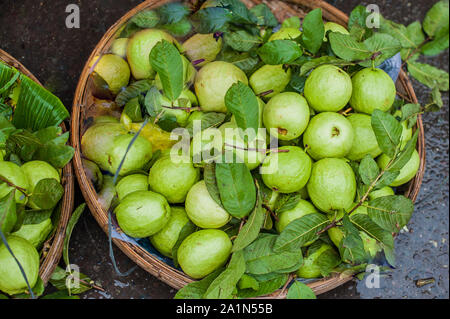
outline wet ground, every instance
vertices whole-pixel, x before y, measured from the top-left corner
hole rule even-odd
[[[126,12],[141,2],[136,0],[60,0],[45,1],[27,0],[0,0],[0,47],[18,59],[32,72],[70,108],[80,72],[91,51],[109,27]],[[322,298],[449,298],[449,235],[449,176],[448,172],[449,158],[449,120],[448,93],[444,93],[444,108],[440,112],[424,115],[427,146],[427,165],[424,181],[412,219],[408,226],[409,232],[401,234],[396,241],[396,250],[398,266],[389,276],[381,278],[379,289],[368,289],[363,281],[349,283],[319,297]],[[91,291],[83,294],[81,298],[171,298],[175,291],[139,268],[127,277],[116,276],[109,258],[107,239],[87,210],[76,227],[72,236],[70,252],[71,262],[79,265],[82,271],[101,284],[107,292]],[[330,2],[348,14],[356,4],[377,4],[385,17],[404,24],[423,19],[426,12],[435,1],[421,0],[415,1],[361,0],[330,0]],[[81,12],[81,29],[66,29],[66,5],[77,4]],[[134,263],[115,248],[116,260],[122,272],[134,267]],[[448,71],[448,49],[445,54],[424,61]],[[422,103],[427,103],[428,89],[415,82],[416,94]],[[434,278],[434,282],[422,287],[416,287],[416,279]],[[80,191],[77,192],[77,205],[83,201]]]

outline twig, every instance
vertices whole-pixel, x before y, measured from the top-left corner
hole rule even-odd
[[[266,204],[262,204],[263,208],[267,210],[274,218],[277,221],[279,221],[279,218],[278,217],[272,209]]]
[[[27,191],[23,188],[16,185],[4,178],[5,177],[0,176],[0,181],[5,182],[8,186],[12,187],[21,192],[27,197],[30,196],[25,192]]]
[[[403,99],[409,102],[410,103],[414,103],[414,101],[408,97],[397,91],[397,95],[401,97]]]
[[[401,66],[402,70],[403,68],[406,64],[410,58],[420,51],[423,46],[428,42],[431,40],[428,36],[424,41],[415,48],[407,57],[402,64]]]
[[[283,287],[280,291],[280,292],[277,297],[278,299],[282,299],[285,292],[288,286],[296,277],[296,275],[292,274],[290,274],[287,281]]]

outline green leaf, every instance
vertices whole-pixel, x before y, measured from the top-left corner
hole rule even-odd
[[[70,265],[69,256],[69,250],[70,238],[74,228],[78,221],[81,215],[85,209],[86,205],[87,204],[83,203],[75,209],[68,223],[66,230],[66,235],[64,239],[63,252],[63,259],[66,265]]]
[[[359,168],[359,176],[360,174],[362,181],[367,185],[371,185],[373,181],[374,182],[377,177],[379,173],[379,168],[377,164],[370,154],[368,154],[361,160]]]
[[[414,210],[414,206],[411,200],[403,196],[391,195],[377,198],[369,202],[367,209],[369,217],[382,228],[390,232],[396,233],[408,223]]]
[[[344,60],[336,57],[328,56],[321,56],[323,57],[313,59],[305,63],[301,66],[300,76],[304,76],[305,75],[310,71],[322,65],[329,64],[334,65],[340,67],[351,65],[353,65],[353,63]]]
[[[289,84],[288,88],[292,89],[293,91],[302,94],[304,91],[304,89],[307,78],[306,76],[301,76],[295,73],[293,74],[292,75],[291,80]]]
[[[215,279],[223,272],[223,268],[221,268],[216,270],[201,280],[190,283],[178,291],[174,298],[175,299],[202,299],[203,296],[208,288]]]
[[[15,225],[17,221],[16,204],[15,199],[15,190],[10,192],[10,193],[0,200],[0,228],[3,233],[7,234],[13,230]]]
[[[172,35],[176,37],[183,37],[189,34],[192,29],[192,27],[191,23],[187,18],[183,18],[183,19],[179,21],[174,23],[161,25],[161,28],[167,31]]]
[[[389,34],[390,35],[398,40],[403,48],[417,49],[419,46],[425,39],[420,22],[416,21],[412,23],[406,27],[404,25],[395,23],[387,19],[381,18],[380,32]]]
[[[91,290],[92,288],[90,284],[86,284],[80,281],[75,280],[70,278],[77,278],[87,283],[91,283],[92,281],[87,275],[74,271],[71,273],[67,272],[62,267],[57,266],[54,271],[49,281],[56,289],[58,289],[60,293],[67,296],[68,295],[80,294],[87,291]],[[67,277],[72,276],[69,278]]]
[[[408,103],[410,104],[406,104],[401,107],[401,111],[402,115],[401,122],[407,121],[408,128],[411,128],[416,124],[417,120],[417,115],[421,112],[421,108],[420,104],[416,104]]]
[[[407,142],[405,146],[393,162],[390,168],[391,169],[395,171],[400,171],[409,161],[416,147],[418,136],[418,130],[416,130],[416,131],[411,139]]]
[[[64,291],[59,291],[49,294],[46,295],[40,298],[41,299],[57,299],[61,300],[66,299],[80,299],[80,297],[78,296],[73,295],[69,295],[68,292]]]
[[[243,3],[239,0],[218,0],[220,5],[228,9],[232,14],[232,22],[238,24],[253,24],[257,22],[257,21],[256,17],[252,14],[245,4]]]
[[[322,9],[318,8],[311,11],[304,17],[303,24],[303,31],[301,36],[301,40],[305,48],[312,53],[315,54],[319,51],[323,41],[325,31],[324,24],[322,18]]]
[[[46,178],[48,179],[43,179],[38,182],[33,191],[30,197],[30,201],[31,201],[41,209],[53,209],[61,199],[64,193],[64,189],[59,182],[55,179],[51,178]]]
[[[303,53],[301,47],[295,42],[291,40],[275,40],[266,43],[257,50],[258,54],[265,63],[271,65],[288,64],[293,61],[299,58]]]
[[[188,221],[183,227],[180,232],[178,236],[178,238],[175,244],[172,248],[172,257],[175,267],[178,267],[179,265],[177,257],[177,253],[178,249],[181,244],[189,235],[193,233],[197,230],[197,226],[190,221]]]
[[[222,30],[225,25],[232,19],[232,13],[228,10],[224,8],[220,7],[210,7],[199,10],[191,17],[191,21],[195,29],[198,33],[205,34],[217,32]]]
[[[434,87],[430,95],[431,96],[431,100],[429,104],[426,106],[425,111],[437,112],[438,111],[443,107],[443,102],[441,92],[440,92],[438,87]]]
[[[430,88],[438,87],[442,91],[449,91],[449,75],[446,71],[442,70],[430,65],[417,62],[409,61],[407,64],[409,73],[417,80]]]
[[[251,174],[245,163],[216,163],[216,178],[222,204],[229,214],[237,218],[242,218],[247,216],[253,209],[256,203],[256,188]]]
[[[384,173],[378,181],[375,186],[375,189],[380,189],[385,187],[388,186],[393,183],[400,173],[400,171],[398,170],[393,170],[392,168],[388,170],[384,172]]]
[[[161,42],[157,43],[150,53],[150,63],[153,69],[157,72],[160,77],[163,88],[164,95],[172,101],[175,101],[180,95],[184,87],[183,68],[183,64],[181,56],[176,47],[171,43],[163,39]]]
[[[259,107],[258,101],[256,96],[250,87],[239,81],[238,83],[233,84],[227,92],[225,98],[225,103],[228,110],[235,116],[238,127],[245,131],[248,129],[253,130],[255,137],[258,131],[259,125]]]
[[[380,148],[387,156],[392,157],[394,156],[397,146],[399,145],[402,132],[402,127],[399,121],[398,121],[391,115],[380,110],[375,110],[372,115],[371,122],[372,127],[376,136],[377,141]]]
[[[204,168],[204,179],[208,192],[213,199],[219,206],[223,207],[222,202],[220,198],[220,192],[217,184],[216,175],[216,164],[214,163],[207,163]]]
[[[147,79],[143,80],[137,81],[131,84],[124,90],[119,93],[116,97],[115,101],[118,106],[122,107],[130,100],[137,97],[142,93],[147,92],[152,87],[152,83],[148,80]]]
[[[300,249],[302,246],[311,241],[315,240],[320,236],[316,234],[326,227],[330,222],[328,218],[322,214],[318,213],[312,213],[304,216],[289,223],[286,227],[281,233],[277,239],[274,247],[275,251],[280,252],[287,250]]]
[[[332,32],[329,34],[330,44],[333,52],[339,57],[347,61],[355,61],[366,60],[370,58],[373,53],[368,49],[364,43],[358,41],[350,35],[347,35],[335,32]]]
[[[177,2],[171,2],[173,3],[168,3],[161,6],[157,9],[157,11],[159,15],[161,20],[161,24],[164,24],[175,23],[181,20],[188,15],[189,15],[189,8],[185,5],[181,3]]]
[[[289,299],[317,299],[316,295],[315,294],[312,289],[305,284],[301,282],[297,281],[294,281],[294,282],[288,290],[286,298]]]
[[[348,29],[352,29],[355,26],[366,27],[366,21],[369,14],[367,11],[366,7],[361,5],[357,5],[352,11],[349,17],[348,25]]]
[[[256,18],[257,24],[261,26],[270,27],[275,27],[278,25],[278,21],[270,9],[266,4],[262,3],[251,8],[250,11]]]
[[[434,4],[432,8],[428,11],[424,19],[423,24],[423,28],[428,35],[433,38],[440,33],[442,29],[446,29],[448,34],[449,24],[449,0],[443,0],[445,1],[440,1]]]
[[[252,243],[258,236],[262,227],[264,226],[265,216],[265,212],[262,207],[262,199],[260,193],[258,195],[256,207],[250,215],[246,223],[242,228],[234,241],[232,250],[233,252],[238,251],[243,249]]]
[[[152,117],[157,117],[159,113],[163,110],[162,107],[162,103],[161,101],[162,95],[158,89],[154,86],[152,86],[148,91],[145,97],[144,101],[144,105],[148,114]]]
[[[250,289],[240,289],[238,292],[238,298],[248,298],[264,296],[272,293],[281,288],[287,282],[288,278],[288,274],[275,274],[271,278],[264,280],[258,280],[259,284],[259,289],[255,291],[256,290]]]
[[[239,280],[245,272],[246,266],[244,257],[244,253],[242,251],[238,251],[233,253],[229,264],[225,270],[211,283],[203,297],[203,298],[208,299],[228,299],[232,297],[232,294]]]
[[[355,214],[350,217],[351,222],[360,230],[365,232],[371,237],[375,239],[379,242],[383,244],[384,247],[393,248],[394,246],[394,239],[391,233],[385,230],[376,224],[368,215],[362,214]]]
[[[448,28],[441,33],[443,34],[438,34],[435,39],[429,42],[422,46],[421,51],[424,55],[433,56],[438,54],[442,52],[448,48],[449,46],[449,30]]]
[[[296,193],[292,193],[290,194],[280,194],[275,204],[274,211],[278,214],[279,214],[292,209],[295,208],[302,198],[300,194]]]
[[[201,118],[199,119],[201,122],[201,131],[214,127],[219,127],[225,120],[226,116],[227,115],[223,113],[210,112],[206,113],[201,113]],[[193,134],[194,126],[194,122],[190,121],[186,127],[185,127],[192,136]]]
[[[130,22],[135,24],[136,25],[141,28],[152,28],[156,26],[159,23],[160,19],[157,12],[152,10],[145,10],[136,14],[130,21]]]
[[[238,67],[246,73],[248,74],[252,72],[259,64],[260,60],[258,56],[254,56],[247,52],[240,53],[233,50],[224,50],[217,58],[218,61],[225,61],[233,64]]]
[[[282,22],[282,28],[289,28],[300,29],[301,25],[301,23],[300,18],[296,16],[293,16],[286,19]]]
[[[341,263],[341,259],[339,255],[335,250],[336,249],[331,248],[326,250],[319,255],[315,261],[315,263],[319,268],[322,276],[325,277],[329,276],[329,275],[333,270],[333,269]]]
[[[258,280],[253,277],[249,275],[244,274],[241,278],[238,283],[238,288],[242,290],[245,289],[252,289],[256,291],[259,289],[259,284]]]
[[[376,33],[364,41],[364,44],[369,51],[370,51],[372,55],[378,52],[382,54],[375,58],[374,62],[376,67],[387,59],[392,57],[401,51],[402,47],[399,41],[391,36],[387,34],[380,33]],[[372,66],[372,61],[366,61],[359,64],[363,66],[368,67]]]
[[[141,111],[141,107],[139,102],[139,98],[134,98],[126,103],[125,107],[123,111],[133,122],[142,122],[143,120]]]
[[[342,241],[341,239],[340,246],[341,254],[343,259],[351,261],[353,263],[359,263],[367,261],[368,256],[364,248],[364,245],[359,233],[359,231],[353,224],[346,213],[343,218],[343,223],[344,237]]]
[[[52,214],[53,210],[49,209],[47,210],[33,210],[25,211],[24,213],[22,225],[34,225],[39,224],[48,219],[52,216]]]
[[[228,32],[224,35],[224,39],[225,43],[235,50],[243,52],[247,52],[251,50],[255,47],[262,43],[260,37],[251,34],[244,30],[240,30],[232,32]]]

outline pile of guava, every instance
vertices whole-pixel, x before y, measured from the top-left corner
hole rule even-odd
[[[179,297],[217,298],[248,297],[270,293],[286,284],[289,278],[319,278],[342,272],[355,274],[376,258],[385,258],[393,265],[393,235],[406,225],[412,212],[410,200],[403,196],[401,187],[414,178],[421,164],[415,147],[417,136],[402,114],[402,101],[396,98],[396,87],[391,77],[376,66],[393,54],[370,54],[365,58],[345,57],[336,41],[357,41],[345,26],[323,22],[320,8],[304,17],[302,29],[299,18],[289,18],[280,25],[264,3],[249,10],[239,1],[215,0],[206,2],[198,11],[179,14],[182,4],[165,5],[162,9],[142,12],[120,31],[109,52],[92,61],[95,100],[99,108],[105,99],[115,106],[101,112],[83,134],[81,142],[85,168],[102,201],[115,217],[121,230],[130,237],[149,240],[155,249],[168,258],[188,276],[206,283],[201,294],[189,285],[179,292]],[[169,11],[178,12],[178,18],[168,19]]]

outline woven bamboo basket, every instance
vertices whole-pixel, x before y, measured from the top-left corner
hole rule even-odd
[[[63,169],[61,182],[64,189],[64,193],[61,205],[61,214],[57,228],[53,236],[44,243],[40,266],[40,277],[46,285],[59,262],[62,254],[64,241],[67,225],[73,210],[74,200],[74,180],[72,164],[70,161]],[[38,79],[25,67],[18,61],[7,53],[0,49],[0,59],[21,72],[42,86]],[[63,122],[60,126],[65,133],[68,130]]]
[[[108,214],[101,206],[97,199],[97,194],[93,185],[87,176],[82,165],[81,138],[90,123],[89,117],[94,113],[92,109],[93,105],[92,93],[93,85],[90,79],[90,64],[94,57],[107,52],[118,31],[129,19],[142,10],[155,8],[173,0],[147,0],[127,13],[108,30],[92,52],[81,74],[73,103],[72,116],[72,143],[76,151],[74,158],[75,171],[81,187],[82,192],[93,215],[103,230],[108,234]],[[173,288],[178,289],[193,281],[181,271],[169,266],[140,246],[113,238],[113,242],[130,258],[141,267]],[[273,0],[269,1],[253,0],[244,0],[245,4],[250,7],[263,2],[267,4],[275,14],[279,21],[292,16],[304,17],[306,13],[315,8],[322,8],[324,20],[335,22],[344,25],[348,23],[348,16],[336,8],[321,0],[293,0],[285,1]],[[419,115],[415,129],[419,129],[419,141],[417,147],[421,160],[420,168],[416,176],[405,188],[405,195],[415,201],[418,195],[423,177],[425,166],[425,145],[424,134],[421,115]],[[317,295],[333,289],[351,280],[350,276],[334,275],[308,284]],[[412,86],[406,74],[402,70],[396,84],[399,95],[417,103],[417,99]],[[286,294],[285,289],[261,298],[284,298]]]

